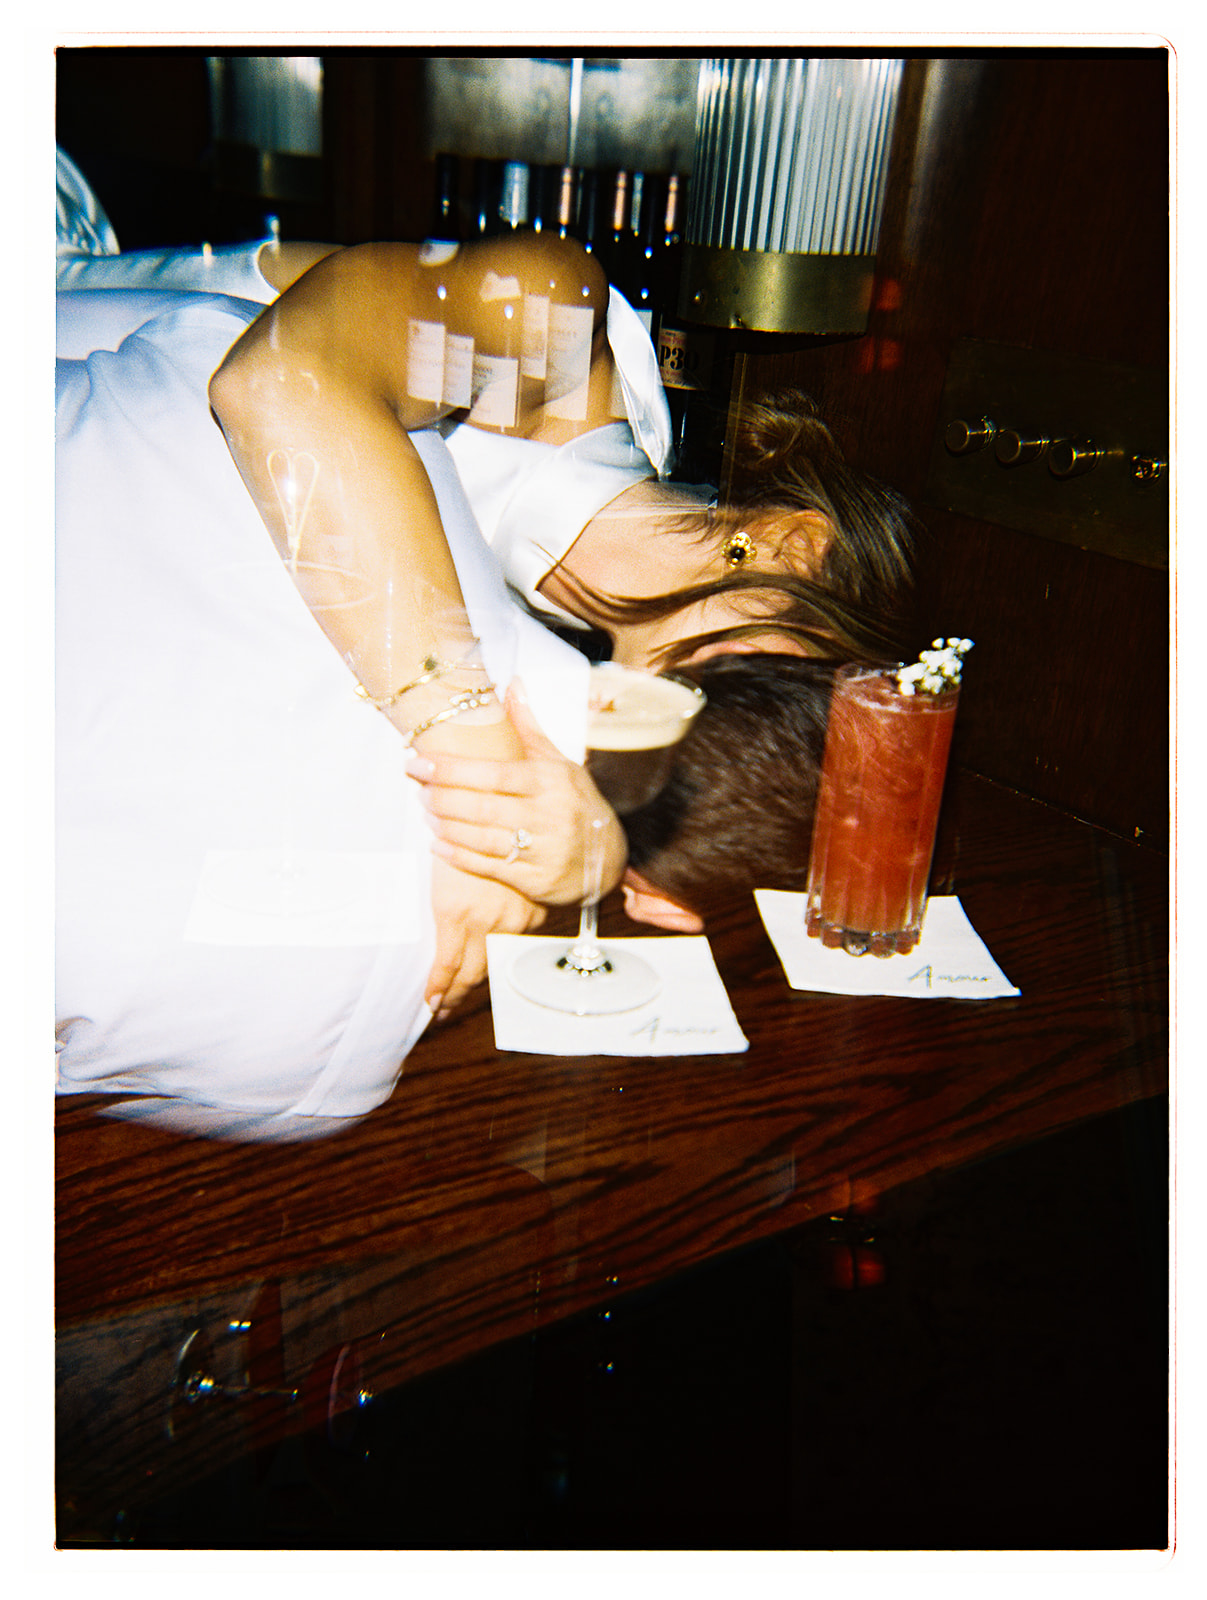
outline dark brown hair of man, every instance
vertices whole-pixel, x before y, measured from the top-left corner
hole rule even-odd
[[[815,805],[835,663],[789,655],[733,654],[719,656],[681,671],[703,688],[708,701],[678,751],[670,780],[655,802],[623,819],[629,842],[631,867],[677,902],[705,916],[716,894],[757,888],[805,889]]]

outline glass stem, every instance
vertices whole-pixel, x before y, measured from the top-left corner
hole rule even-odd
[[[581,906],[579,928],[570,954],[576,963],[592,960],[598,953],[598,900],[593,900]]]
[[[585,842],[584,867],[584,899],[581,907],[578,934],[565,959],[567,965],[577,972],[586,975],[596,972],[609,965],[598,941],[598,908],[602,885],[604,821],[596,819],[592,821]]]

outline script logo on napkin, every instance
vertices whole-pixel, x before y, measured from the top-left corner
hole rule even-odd
[[[785,891],[755,890],[755,897],[762,920],[780,959],[791,988],[851,995],[973,999],[978,1000],[1018,996],[1020,991],[1009,982],[970,923],[957,897],[934,897],[929,901],[921,939],[911,954],[880,959],[873,956],[852,957],[840,949],[830,949],[804,932],[805,895]]]

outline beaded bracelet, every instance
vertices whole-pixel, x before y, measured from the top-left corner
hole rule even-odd
[[[439,724],[467,712],[490,704],[495,693],[495,685],[487,684],[484,689],[462,691],[452,696],[447,706],[403,734],[404,743],[408,748],[417,737]]]

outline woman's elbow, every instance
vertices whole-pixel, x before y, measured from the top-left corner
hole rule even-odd
[[[241,350],[242,338],[229,352],[211,376],[208,385],[208,398],[211,412],[226,431],[235,426],[246,413],[255,383],[253,364]]]
[[[207,392],[211,411],[227,431],[262,410],[270,391],[281,391],[283,382],[298,366],[296,355],[288,355],[274,329],[278,315],[275,306],[268,306],[233,344],[209,379]]]

